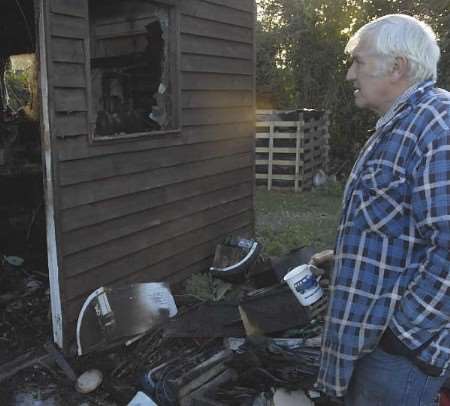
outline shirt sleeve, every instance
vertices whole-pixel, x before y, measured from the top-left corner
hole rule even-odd
[[[416,224],[416,231],[427,246],[425,258],[419,266],[416,276],[410,283],[394,315],[390,327],[399,339],[411,349],[416,349],[430,340],[444,327],[450,323],[450,131],[447,130],[427,146],[417,167],[414,176],[411,205]]]

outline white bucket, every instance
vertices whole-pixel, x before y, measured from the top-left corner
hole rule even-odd
[[[323,292],[315,276],[310,269],[316,268],[312,265],[304,264],[293,269],[284,276],[284,280],[287,282],[290,288],[300,303],[304,306],[308,306],[314,303],[323,296]]]

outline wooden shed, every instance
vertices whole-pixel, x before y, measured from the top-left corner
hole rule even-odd
[[[255,107],[254,102],[254,36],[255,0],[35,0],[42,109],[41,119],[44,178],[47,220],[47,239],[54,340],[62,348],[67,348],[74,339],[75,323],[83,301],[94,290],[100,286],[149,281],[178,281],[194,272],[207,269],[211,262],[215,245],[229,234],[252,234],[253,228]]]

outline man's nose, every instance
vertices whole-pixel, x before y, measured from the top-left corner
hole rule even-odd
[[[356,79],[355,72],[354,63],[352,63],[348,70],[346,75],[346,79],[347,81],[351,81]]]

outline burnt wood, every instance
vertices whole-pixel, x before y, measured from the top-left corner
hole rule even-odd
[[[255,13],[253,0],[162,0],[150,2],[119,2],[124,13],[114,14],[114,1],[92,26],[88,0],[44,0],[46,15],[50,133],[54,189],[55,231],[57,249],[65,350],[74,338],[74,322],[87,295],[100,286],[163,280],[178,281],[192,273],[206,269],[211,263],[215,247],[229,233],[252,233],[253,227],[254,108],[254,29]],[[120,55],[134,44],[140,49],[139,36],[145,34],[145,27],[151,19],[148,10],[159,4],[169,10],[172,27],[168,35],[171,78],[176,131],[141,135],[130,139],[109,137],[102,140],[92,139],[90,57],[90,45],[103,47],[104,56]],[[132,24],[126,18],[129,8],[141,7],[141,19]],[[92,42],[91,31],[96,37],[97,45]]]
[[[180,165],[169,168],[161,168],[148,172],[141,172],[131,175],[118,176],[113,178],[97,180],[96,182],[83,183],[65,187],[61,195],[61,207],[65,209],[91,203],[122,196],[154,188],[166,186],[217,174],[241,168],[251,167],[252,163],[252,156],[247,152],[239,154],[216,158],[212,159],[207,162],[197,162]]]
[[[152,208],[201,195],[232,186],[236,184],[236,179],[249,179],[253,173],[250,167],[236,170],[176,184],[137,193],[113,199],[104,200],[96,203],[91,203],[62,211],[62,229],[66,232],[86,227],[116,219],[135,213]]]

